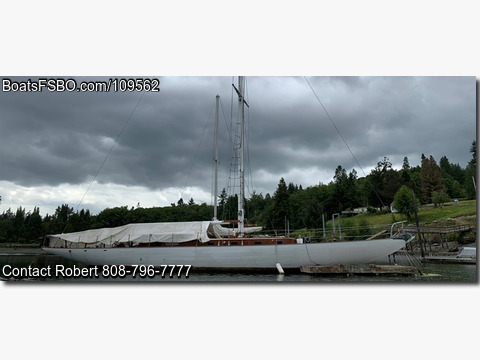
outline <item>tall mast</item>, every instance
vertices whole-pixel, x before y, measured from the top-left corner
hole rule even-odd
[[[244,105],[248,105],[244,98],[244,93],[245,77],[239,77],[238,82],[238,89],[234,87],[237,93],[238,97],[238,119],[237,123],[238,127],[238,170],[240,182],[240,188],[238,198],[238,237],[243,237],[244,231],[244,163],[243,165],[244,159]]]
[[[217,220],[217,207],[218,175],[218,133],[219,111],[219,101],[220,97],[218,94],[216,97],[216,103],[215,124],[215,153],[214,157],[215,165],[215,169],[214,190],[214,220]]]

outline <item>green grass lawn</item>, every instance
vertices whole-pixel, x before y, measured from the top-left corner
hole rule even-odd
[[[476,215],[476,200],[469,200],[467,201],[460,201],[458,205],[449,205],[442,208],[435,208],[429,205],[425,206],[421,206],[418,212],[419,224],[427,224],[436,221],[448,221],[450,219],[458,217]],[[379,215],[375,214],[361,214],[354,217],[359,219],[363,217],[366,219],[369,225],[375,225],[390,224],[397,221],[407,220],[407,216],[397,213],[391,213],[387,214],[383,214]],[[415,223],[415,219],[412,214],[410,221],[411,223]]]
[[[419,223],[423,225],[438,221],[440,226],[452,225],[461,223],[463,224],[476,226],[476,200],[468,200],[466,201],[460,201],[458,205],[450,204],[441,208],[435,208],[431,205],[421,206],[418,212]],[[360,236],[359,232],[365,229],[366,234],[372,234],[388,227],[395,222],[407,220],[406,216],[398,213],[378,214],[363,213],[352,217],[343,217],[341,220],[342,234],[357,233],[356,236]],[[319,231],[316,232],[312,230],[302,229],[292,232],[291,236],[306,236],[311,237],[320,236]],[[326,231],[331,234],[332,230],[332,222],[330,218],[326,223]],[[413,215],[408,223],[415,224],[415,219]],[[338,234],[338,220],[336,218],[335,225]],[[462,217],[468,217],[460,219]]]

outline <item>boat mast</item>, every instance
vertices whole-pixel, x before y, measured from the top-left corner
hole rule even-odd
[[[237,123],[238,127],[238,168],[240,183],[240,188],[238,198],[238,237],[243,237],[244,231],[244,163],[243,165],[244,159],[244,105],[248,105],[244,98],[244,93],[245,77],[239,77],[238,82],[238,89],[234,86],[238,96],[238,119]]]
[[[214,215],[213,220],[217,220],[217,194],[218,188],[217,190],[218,184],[218,133],[219,111],[219,101],[220,97],[218,94],[216,97],[216,104],[215,125],[215,153],[214,157],[215,165],[215,169],[214,190]]]

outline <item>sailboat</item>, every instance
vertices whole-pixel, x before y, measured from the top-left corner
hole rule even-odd
[[[189,266],[193,269],[243,269],[257,270],[298,269],[303,266],[315,265],[362,264],[383,260],[405,246],[415,236],[408,234],[373,240],[313,243],[285,236],[255,236],[251,234],[262,229],[258,227],[253,228],[245,226],[244,192],[244,115],[246,102],[244,98],[245,79],[239,76],[238,87],[233,86],[238,96],[238,170],[240,181],[238,200],[238,212],[237,227],[233,229],[224,227],[223,221],[217,220],[216,205],[217,194],[215,193],[214,219],[210,221],[131,224],[113,228],[96,229],[72,233],[55,234],[46,236],[43,248],[46,252],[89,265],[120,265],[133,267],[144,265],[158,267],[168,265]],[[218,128],[218,96],[216,122]],[[217,146],[214,160],[217,162],[218,150]],[[215,171],[215,192],[217,185],[217,176]]]

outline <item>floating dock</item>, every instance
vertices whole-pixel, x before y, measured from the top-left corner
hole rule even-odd
[[[451,257],[447,256],[443,257],[435,256],[431,256],[433,257],[426,257],[421,259],[422,262],[431,263],[436,263],[455,264],[476,264],[476,258],[463,258]]]
[[[316,275],[373,275],[396,276],[407,276],[420,274],[419,270],[414,266],[392,265],[361,264],[359,265],[330,265],[308,266],[303,266],[299,269],[302,273]]]

